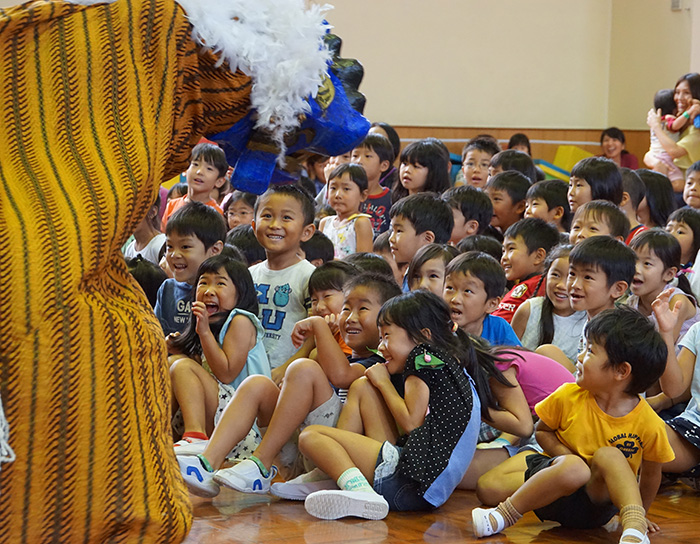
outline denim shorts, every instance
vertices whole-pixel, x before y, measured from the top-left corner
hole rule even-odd
[[[373,487],[376,492],[383,496],[388,503],[390,510],[399,511],[422,511],[436,509],[433,505],[424,499],[420,493],[416,482],[398,473],[398,462],[402,449],[388,442],[384,442],[377,458]]]

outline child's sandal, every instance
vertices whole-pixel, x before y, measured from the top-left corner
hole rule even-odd
[[[635,529],[629,528],[624,530],[622,534],[620,539],[619,544],[651,544],[647,534],[641,532]],[[624,540],[628,537],[632,537],[638,540]]]

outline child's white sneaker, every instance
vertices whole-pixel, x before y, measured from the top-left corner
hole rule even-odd
[[[382,496],[375,492],[335,490],[323,490],[309,494],[305,500],[305,509],[310,515],[322,519],[336,519],[351,516],[374,520],[381,520],[387,516],[389,509],[388,503]]]
[[[267,478],[263,476],[257,464],[249,458],[238,463],[232,467],[218,470],[215,474],[214,479],[220,484],[238,491],[246,493],[267,494],[270,490],[270,486],[272,479],[277,475],[277,467],[273,465]]]
[[[193,494],[204,497],[214,497],[218,495],[220,490],[219,486],[214,480],[214,474],[204,469],[198,457],[194,456],[177,456],[177,458],[183,478],[188,488]]]
[[[272,483],[270,490],[271,494],[278,497],[289,500],[305,500],[308,495],[317,491],[338,489],[336,482],[330,478],[312,481],[305,481],[305,473],[293,479],[286,482]]]

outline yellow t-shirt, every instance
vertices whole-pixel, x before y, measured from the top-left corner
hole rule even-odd
[[[664,422],[642,397],[636,407],[626,415],[621,417],[614,417],[604,412],[599,406],[590,392],[581,388],[575,383],[562,384],[553,394],[535,405],[535,411],[545,425],[553,429],[561,442],[568,448],[579,455],[590,465],[594,453],[602,447],[614,446],[622,451],[635,474],[637,474],[642,460],[663,463],[672,461],[675,456],[668,440]]]
[[[700,131],[691,124],[690,127],[681,133],[679,141],[676,144],[686,150],[688,153],[674,160],[674,163],[680,168],[684,170],[700,159]]]

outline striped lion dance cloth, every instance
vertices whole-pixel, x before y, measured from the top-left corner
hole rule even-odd
[[[4,141],[0,151],[0,305],[2,313],[0,391],[16,461],[3,465],[0,477],[0,540],[7,542],[176,542],[182,540],[191,526],[191,506],[175,460],[170,429],[170,384],[162,331],[138,285],[128,273],[119,249],[156,198],[159,184],[186,169],[190,150],[202,136],[227,130],[250,111],[252,82],[248,75],[217,65],[217,58],[194,41],[192,17],[174,0],[124,0],[93,5],[40,0],[0,11],[0,132]]]

